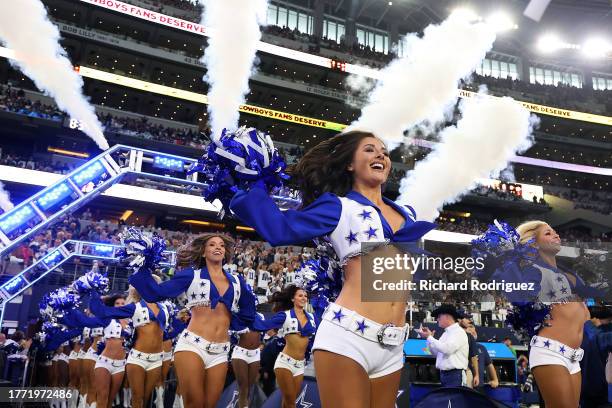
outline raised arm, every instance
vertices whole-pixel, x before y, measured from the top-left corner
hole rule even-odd
[[[73,310],[60,319],[60,322],[65,325],[72,328],[88,328],[105,327],[109,322],[96,316],[92,317],[86,315],[82,312],[78,310]]]
[[[230,204],[230,209],[245,223],[253,228],[268,242],[273,246],[279,246],[306,242],[314,238],[328,234],[334,230],[338,223],[342,208],[340,200],[334,195],[330,193],[323,194],[316,200],[308,206],[299,211],[293,210],[281,211],[264,189],[256,186],[247,192],[241,190],[234,196]]]
[[[98,317],[102,319],[114,319],[129,318],[133,316],[135,310],[136,304],[128,304],[123,306],[117,307],[111,307],[104,305],[99,296],[94,292],[91,297],[89,307],[93,314]]]
[[[277,329],[283,326],[284,322],[285,322],[286,316],[285,312],[279,312],[273,316],[269,319],[265,319],[257,315],[253,323],[253,327],[256,331],[265,332],[271,329]]]
[[[45,345],[45,349],[49,351],[55,350],[63,343],[71,339],[80,335],[83,330],[77,328],[66,331],[62,331],[54,334],[50,341]]]
[[[145,269],[141,269],[137,272],[129,276],[129,282],[138,292],[145,301],[150,303],[177,297],[188,289],[193,277],[193,268],[186,268],[176,272],[174,276],[169,280],[158,284],[153,278],[149,270]]]

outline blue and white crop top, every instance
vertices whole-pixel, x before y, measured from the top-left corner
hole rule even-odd
[[[197,306],[209,306],[213,309],[220,303],[224,304],[228,310],[243,317],[247,321],[253,321],[255,310],[255,297],[241,276],[235,277],[224,271],[230,286],[222,296],[210,277],[207,268],[198,269],[188,268],[179,270],[170,280],[158,284],[153,278],[150,272],[142,269],[129,277],[130,284],[135,287],[143,298],[150,302],[158,301],[171,298],[178,298],[190,309]]]
[[[269,319],[263,319],[258,316],[253,323],[253,326],[255,330],[264,332],[271,329],[278,329],[278,337],[282,338],[289,334],[298,333],[304,337],[308,337],[312,336],[316,333],[317,325],[314,315],[308,312],[304,312],[307,318],[306,324],[303,327],[297,317],[294,309],[290,309],[276,314]]]
[[[159,312],[156,316],[143,299],[137,303],[133,303],[118,307],[111,307],[104,305],[98,296],[92,296],[90,302],[90,310],[98,317],[102,319],[114,319],[131,318],[134,329],[140,327],[152,322],[156,322],[162,330],[165,330],[167,323],[167,311],[164,305],[157,303]]]
[[[521,266],[514,264],[496,270],[491,277],[492,280],[502,281],[502,279],[509,283],[524,283],[528,284],[530,289],[520,290],[514,290],[510,293],[505,294],[509,301],[514,302],[528,301],[535,302],[541,302],[548,305],[575,301],[581,298],[596,297],[602,294],[597,290],[585,285],[584,281],[574,273],[553,267],[540,258],[537,258],[534,262],[525,266]],[[575,283],[571,282],[567,275],[574,277]]]
[[[104,328],[104,339],[119,338],[123,337],[122,336],[122,327],[119,321],[115,319],[111,319],[110,323]]]
[[[412,207],[399,205],[383,196],[383,202],[392,207],[406,219],[400,230],[394,232],[378,207],[360,193],[351,190],[345,197],[339,197],[331,193],[324,193],[308,206],[300,210],[281,211],[276,205],[265,190],[256,185],[248,191],[239,191],[233,198],[229,207],[243,222],[252,227],[267,241],[273,246],[303,243],[318,237],[327,237],[338,257],[341,265],[345,264],[349,258],[361,254],[361,243],[415,242],[437,226],[433,223],[422,221],[416,221],[416,213]]]

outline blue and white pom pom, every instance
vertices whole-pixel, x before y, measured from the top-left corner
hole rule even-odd
[[[128,227],[120,234],[121,242],[124,246],[118,253],[121,262],[127,263],[129,267],[136,268],[144,267],[150,269],[155,268],[161,262],[167,259],[162,255],[166,248],[166,240],[155,234],[147,233],[139,230],[133,227]]]
[[[539,330],[547,325],[547,321],[551,318],[551,314],[550,306],[541,302],[514,302],[508,312],[506,320],[507,325],[518,335],[524,340],[528,340],[538,333]]]
[[[203,192],[204,198],[208,201],[220,200],[226,209],[234,194],[239,190],[248,190],[255,184],[263,185],[269,193],[273,188],[280,188],[289,177],[285,172],[286,164],[274,146],[270,136],[253,128],[241,127],[234,132],[224,129],[220,138],[214,139],[207,147],[206,153],[198,162],[188,170],[188,174],[199,172],[203,173],[206,186]]]
[[[39,305],[41,315],[52,321],[56,318],[64,315],[68,312],[78,307],[80,303],[80,297],[72,288],[64,287],[50,292],[44,296]]]
[[[294,284],[309,292],[310,302],[317,315],[321,316],[326,307],[338,297],[342,287],[342,273],[341,268],[337,267],[331,259],[324,256],[302,262],[299,269],[295,271]]]
[[[109,278],[105,275],[93,269],[82,276],[81,276],[76,280],[72,283],[71,287],[81,294],[87,294],[91,292],[91,291],[95,291],[101,294],[108,292],[109,286]]]
[[[517,231],[507,223],[495,220],[493,225],[490,225],[488,230],[482,235],[472,241],[472,257],[489,258],[503,258],[507,261],[516,261],[535,258],[537,255],[537,249],[532,246],[534,241],[530,240],[525,243],[520,243],[520,237]]]

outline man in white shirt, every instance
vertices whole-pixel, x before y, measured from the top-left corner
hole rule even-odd
[[[440,339],[434,339],[434,333],[428,327],[422,327],[417,331],[421,337],[427,339],[427,343],[430,350],[436,357],[436,366],[440,371],[440,379],[443,387],[456,387],[466,384],[464,371],[468,366],[468,356],[469,348],[467,335],[457,322],[459,316],[456,309],[453,305],[443,304],[431,314],[437,319],[438,326],[445,330]]]

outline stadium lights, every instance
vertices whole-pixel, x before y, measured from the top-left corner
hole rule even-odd
[[[567,43],[563,41],[555,34],[550,33],[544,35],[538,40],[537,47],[540,52],[545,53],[552,53],[561,49],[579,49],[579,45]]]
[[[499,11],[492,14],[486,19],[486,23],[493,27],[496,32],[503,32],[518,29],[518,25],[514,23],[510,17],[510,15],[501,11]]]
[[[470,22],[476,22],[481,20],[481,16],[480,18],[473,9],[466,7],[459,7],[461,8],[454,9],[451,15],[457,18],[460,18]]]
[[[591,38],[584,42],[581,49],[586,58],[600,58],[604,57],[612,51],[612,45],[608,42],[602,38]]]

